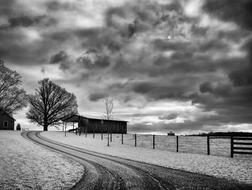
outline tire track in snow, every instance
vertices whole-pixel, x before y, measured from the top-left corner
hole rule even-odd
[[[36,136],[36,132],[26,132],[21,134],[27,139],[31,140],[36,143],[40,145],[44,146],[50,149],[63,154],[77,161],[81,164],[82,164],[85,169],[85,173],[83,175],[81,179],[72,189],[88,189],[92,190],[109,189],[125,189],[125,185],[122,179],[115,173],[113,173],[105,168],[103,166],[91,161],[88,161],[79,156],[77,156],[73,154],[68,152],[54,147],[47,144],[43,143],[43,141],[37,137]]]
[[[25,132],[21,135],[41,145],[45,146],[58,152],[60,152],[73,158],[81,163],[85,167],[85,171],[89,173],[89,174],[86,173],[78,183],[72,188],[77,189],[144,189],[148,190],[157,189],[175,189],[174,187],[156,176],[154,176],[147,172],[129,164],[123,163],[107,157],[89,152],[89,151],[82,150],[53,141],[40,136],[38,132]],[[94,176],[96,176],[96,180],[93,179],[91,184],[83,186],[86,183],[90,183],[86,177],[90,175],[90,170],[93,171],[91,168],[86,166],[89,164],[94,167],[96,171]]]

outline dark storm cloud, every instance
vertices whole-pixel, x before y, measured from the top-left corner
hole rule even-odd
[[[218,121],[220,119],[228,123],[228,122],[233,123],[252,123],[252,117],[251,110],[252,102],[251,98],[252,94],[252,87],[236,87],[225,85],[221,86],[221,85],[215,87],[211,84],[204,83],[200,86],[201,88],[202,94],[199,94],[196,99],[194,99],[195,103],[201,103],[206,110],[213,110],[218,113],[220,117],[215,119]]]
[[[209,54],[209,51],[206,51],[204,55],[200,55],[196,54],[204,52],[203,50],[197,51],[194,49],[187,49],[185,50],[177,51],[173,53],[169,58],[161,54],[154,57],[153,62],[153,66],[149,67],[146,71],[149,76],[156,77],[169,75],[178,74],[182,74],[184,73],[193,75],[205,73],[211,73],[213,74],[218,71],[222,70],[226,72],[238,69],[241,66],[237,63],[243,63],[245,62],[244,58],[228,58],[224,57],[218,60],[212,60],[212,54]],[[213,50],[217,52],[221,52],[221,50],[218,51],[213,48]],[[205,47],[205,44],[202,45]],[[201,78],[199,75],[199,79]],[[228,51],[223,51],[226,52]]]
[[[112,52],[112,53],[120,51],[122,47],[129,43],[127,40],[128,40],[123,34],[124,30],[126,32],[128,31],[125,29],[121,29],[121,31],[117,29],[112,27],[107,26],[103,28],[96,28],[84,30],[76,31],[76,33],[80,38],[82,41],[82,47],[87,49],[91,48],[99,50],[105,49],[106,48]]]
[[[27,41],[27,39],[26,34],[22,33],[17,30],[7,30],[1,31],[0,29],[0,39],[1,43],[0,48],[0,57],[2,57],[7,61],[11,61],[15,63],[27,65],[32,64],[35,62],[39,63],[44,59],[44,55],[50,46],[50,44],[46,42],[40,42],[32,44]],[[40,54],[43,52],[44,54]]]
[[[217,39],[222,39],[236,42],[236,43],[241,41],[244,37],[246,37],[251,33],[247,30],[243,30],[237,29],[236,30],[226,31],[222,31],[218,32],[218,34],[216,35],[218,35]]]
[[[215,86],[209,82],[205,82],[205,83],[200,84],[199,89],[202,94],[207,93],[213,94],[213,95],[217,96],[224,97],[229,95],[231,91],[231,87],[232,86],[228,85],[223,84],[225,85],[217,84],[219,85]]]
[[[35,26],[37,25],[41,27],[46,26],[55,25],[56,23],[56,19],[50,17],[45,14],[40,15],[42,14],[30,13],[29,11],[25,10],[19,5],[17,1],[13,0],[9,0],[4,2],[2,0],[0,3],[0,16],[4,19],[6,19],[6,23],[5,23],[1,25],[0,23],[0,29],[9,29],[17,27],[26,27]]]
[[[134,92],[141,94],[147,97],[155,100],[166,99],[174,99],[185,100],[189,100],[194,96],[193,92],[190,91],[191,87],[188,87],[188,84],[190,84],[189,79],[188,82],[189,83],[180,84],[179,81],[175,84],[163,84],[163,85],[158,82],[140,82],[131,84]]]
[[[252,51],[252,40],[250,40],[244,47],[247,51],[247,53],[248,55],[246,64],[243,65],[243,67],[236,69],[238,70],[233,70],[233,71],[229,73],[229,77],[231,81],[232,81],[235,86],[252,86]]]
[[[109,95],[107,93],[99,92],[95,92],[97,93],[93,93],[89,95],[89,99],[90,101],[94,101],[95,102],[101,100],[99,99],[103,99],[107,97]]]
[[[14,27],[26,27],[39,25],[42,26],[47,26],[54,25],[56,24],[56,20],[52,18],[50,18],[44,15],[34,16],[30,16],[20,15],[22,16],[14,17],[10,17],[8,20],[9,23],[7,27],[9,28]]]
[[[92,35],[92,40],[88,40],[88,39],[83,42],[83,47],[86,47],[88,45],[92,47],[95,45],[99,50],[102,47],[106,47],[113,52],[119,51],[133,41],[130,40],[138,34],[144,33],[154,28],[158,25],[165,23],[172,25],[172,19],[170,15],[169,16],[169,11],[182,11],[181,5],[177,2],[169,3],[161,5],[157,3],[152,2],[152,3],[144,1],[135,1],[137,2],[132,2],[120,7],[115,7],[107,9],[105,16],[105,27],[99,30],[92,31],[91,35],[88,31],[78,32],[84,37]]]
[[[49,21],[43,16],[38,16],[34,21],[34,18],[24,16],[22,17],[9,18],[9,23],[0,27],[0,39],[1,43],[0,48],[0,56],[4,58],[6,61],[10,61],[15,63],[27,65],[36,63],[40,63],[44,61],[47,54],[51,49],[55,45],[50,40],[44,39],[37,29],[33,28],[28,28],[31,26],[35,27],[41,24],[48,24]]]
[[[0,39],[1,43],[0,48],[0,56],[4,58],[6,61],[10,61],[17,64],[27,65],[38,64],[44,64],[48,62],[46,58],[50,52],[52,48],[56,46],[56,44],[50,40],[46,39],[45,39],[41,36],[37,37],[41,39],[35,40],[31,39],[31,42],[30,40],[29,31],[25,31],[15,30],[6,30],[0,31]],[[35,34],[39,35],[39,33],[37,34],[37,31],[35,31]]]
[[[68,55],[65,51],[61,51],[55,54],[56,55],[51,56],[50,61],[50,63],[54,64],[57,63],[63,62],[67,60],[68,59]]]
[[[99,55],[95,55],[95,57],[93,61],[89,56],[90,55],[84,55],[86,56],[82,56],[78,58],[77,57],[77,62],[81,64],[84,68],[88,69],[92,69],[105,68],[109,66],[110,65],[110,61],[108,56]]]
[[[66,2],[52,1],[50,1],[46,3],[46,7],[48,8],[48,11],[57,11],[61,10],[70,11],[76,10],[78,8],[74,3]]]
[[[252,28],[252,1],[250,0],[238,0],[240,1],[234,0],[220,0],[222,1],[216,0],[207,0],[204,5],[203,8],[209,13],[225,21],[232,21],[241,26],[247,29],[251,30]]]
[[[195,102],[202,103],[206,109],[210,110],[214,110],[222,117],[218,119],[222,119],[226,122],[242,123],[243,122],[251,123],[252,121],[251,107],[252,103],[252,80],[251,76],[252,68],[252,46],[251,40],[243,44],[242,50],[248,54],[242,58],[238,59],[234,59],[226,62],[230,64],[224,64],[223,70],[227,75],[231,83],[223,83],[222,81],[214,82],[216,83],[206,82],[200,84],[199,89],[201,93],[196,100],[194,99]]]
[[[122,36],[127,37],[131,37],[137,33],[146,32],[146,31],[151,29],[155,26],[163,22],[166,22],[169,18],[170,16],[164,11],[174,11],[178,12],[182,10],[182,8],[178,2],[163,4],[165,5],[160,5],[157,3],[152,2],[152,3],[144,1],[137,1],[133,3],[132,2],[121,7],[117,7],[111,8],[107,10],[105,19],[107,26],[112,27],[118,29],[121,33]],[[128,24],[129,25],[123,26],[117,23],[120,19],[124,19],[126,18],[131,18],[131,19]]]
[[[65,51],[62,50],[60,51],[59,52],[55,54],[50,57],[50,64],[59,64],[59,68],[63,71],[65,72],[66,71],[73,67],[74,63],[74,61],[72,60],[70,55]],[[82,74],[81,77],[82,79]]]
[[[3,3],[3,1],[0,2],[0,13],[2,24],[0,21],[0,39],[1,43],[0,48],[0,56],[4,58],[7,62],[11,62],[15,64],[30,65],[35,64],[39,64],[39,65],[48,63],[47,57],[48,57],[52,49],[57,47],[61,41],[53,41],[47,38],[46,34],[51,33],[51,26],[57,26],[58,20],[47,13],[43,12],[43,4],[41,4],[41,13],[35,9],[34,11],[29,10],[30,7],[25,5],[18,1],[11,0]],[[35,7],[36,2],[31,5]]]
[[[164,50],[172,50],[176,51],[178,50],[182,50],[182,51],[186,49],[190,46],[190,43],[186,42],[171,42],[166,39],[165,40],[163,39],[157,39],[153,41],[153,43],[154,47],[158,49],[159,50],[163,51]]]
[[[219,39],[215,38],[217,39],[209,39],[211,40],[206,39],[202,42],[198,44],[189,42],[173,42],[169,41],[166,39],[157,39],[153,41],[153,43],[154,47],[162,51],[166,50],[170,50],[178,52],[178,53],[187,51],[194,52],[205,52],[214,50],[215,51],[224,51],[228,50],[228,45]]]
[[[154,66],[148,70],[149,75],[152,76],[164,76],[168,74],[181,73],[192,73],[192,74],[196,73],[209,72],[213,72],[217,70],[220,66],[217,66],[213,63],[212,65],[212,61],[208,59],[203,57],[204,58],[198,57],[199,58],[191,57],[190,59],[190,54],[187,58],[183,59],[182,56],[184,56],[180,53],[176,54],[174,54],[174,57],[168,58],[164,58],[160,57],[155,60],[154,62]],[[181,58],[176,59],[178,58],[175,57],[181,54]]]
[[[15,4],[16,4],[16,0],[10,0],[6,1],[0,1],[0,15],[9,15],[14,13],[15,11],[12,9]]]

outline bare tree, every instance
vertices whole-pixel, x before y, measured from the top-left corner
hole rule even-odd
[[[8,113],[12,114],[12,113],[21,109],[26,106],[26,92],[18,86],[21,84],[21,76],[16,71],[12,71],[12,70],[4,66],[4,61],[3,62],[0,58],[0,108]]]
[[[108,120],[112,119],[113,113],[113,99],[108,97],[107,96],[104,100],[105,106],[106,111],[105,109],[105,115],[104,115],[107,120]]]
[[[48,79],[44,79],[38,82],[40,86],[36,91],[34,95],[29,95],[28,99],[30,104],[30,108],[27,114],[26,115],[29,120],[38,124],[44,127],[44,131],[48,131],[48,126],[56,124],[63,118],[68,115],[75,114],[77,113],[77,105],[76,96],[73,94],[68,92]]]

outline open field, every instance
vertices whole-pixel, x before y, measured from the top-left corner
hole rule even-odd
[[[221,156],[211,156],[201,154],[179,153],[169,151],[165,151],[157,149],[154,150],[150,148],[134,147],[134,143],[133,139],[130,146],[126,144],[127,138],[123,139],[125,144],[122,145],[120,142],[120,135],[113,136],[113,140],[108,148],[107,143],[107,135],[104,135],[102,141],[100,135],[96,134],[93,140],[93,134],[89,134],[86,138],[84,134],[80,136],[68,132],[66,138],[64,132],[42,132],[41,135],[50,139],[55,140],[59,142],[68,144],[74,146],[110,155],[134,160],[166,167],[170,168],[179,169],[196,173],[205,174],[218,177],[225,178],[229,180],[236,180],[245,183],[252,184],[252,157],[239,157],[232,158]],[[149,145],[151,148],[151,140]],[[133,138],[128,135],[130,137],[129,140]]]
[[[189,136],[179,136],[179,152],[186,153],[208,154],[207,153],[207,137]],[[210,139],[210,153],[211,155],[222,156],[230,156],[230,139],[224,139],[219,138],[217,139]],[[165,150],[175,152],[176,150],[176,136],[155,135],[155,148],[161,150]],[[152,146],[153,140],[153,136],[151,135],[137,135],[137,146],[147,148],[153,148]],[[124,140],[124,144],[132,146],[135,146],[135,143],[134,134],[127,134],[123,136]],[[113,134],[113,138],[115,142],[121,143],[121,135],[119,134]]]
[[[78,163],[59,154],[45,149],[29,141],[21,136],[20,132],[16,131],[0,131],[0,189],[68,189],[74,185],[81,177],[85,169]]]

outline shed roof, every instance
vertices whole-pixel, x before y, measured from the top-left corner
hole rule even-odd
[[[67,116],[61,119],[63,122],[78,122],[80,118],[84,119],[95,120],[101,120],[105,121],[108,119],[104,119],[92,118],[86,117],[74,114],[74,115]],[[126,122],[128,121],[118,120],[110,120],[108,121],[121,122]]]

